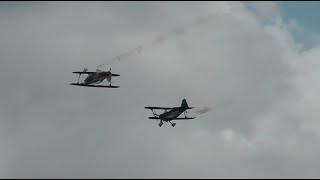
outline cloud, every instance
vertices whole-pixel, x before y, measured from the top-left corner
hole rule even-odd
[[[317,96],[318,46],[301,53],[288,28],[278,15],[271,17],[271,23],[264,23],[261,17],[277,10],[277,5],[270,9],[259,6],[259,10],[252,12],[244,3],[238,2],[143,2],[139,3],[123,2],[70,2],[65,4],[44,2],[40,4],[1,4],[10,7],[13,11],[1,11],[0,50],[1,57],[0,78],[2,83],[0,111],[1,145],[0,157],[5,157],[0,166],[1,177],[14,178],[18,177],[39,178],[170,178],[295,177],[317,177],[319,161],[316,155],[319,150],[319,141],[317,117]],[[122,75],[115,81],[121,87],[116,90],[72,87],[68,84],[78,78],[70,72],[85,68],[95,69],[98,64],[109,62],[110,58],[153,39],[162,33],[188,23],[195,17],[207,13],[217,14],[206,23],[191,28],[182,35],[172,38],[112,66],[113,72]],[[147,119],[151,112],[142,108],[148,105],[178,106],[185,97],[189,105],[211,111],[189,121],[179,121],[175,127],[168,126],[158,127],[157,122]]]
[[[246,4],[249,8],[253,9],[257,18],[264,23],[268,22],[269,23],[271,22],[276,18],[274,17],[279,16],[279,8],[277,2],[267,1],[249,1],[251,2],[246,2]]]

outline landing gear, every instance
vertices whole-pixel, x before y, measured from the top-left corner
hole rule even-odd
[[[177,124],[175,123],[171,123],[171,121],[169,121],[173,128],[175,125]]]
[[[161,120],[159,124],[158,124],[160,128],[163,124],[163,123]]]
[[[164,121],[168,123],[168,122],[173,126],[171,127],[175,127],[176,123],[172,123],[171,121]],[[160,127],[164,124],[162,119],[161,121],[160,119],[160,123],[157,125]]]

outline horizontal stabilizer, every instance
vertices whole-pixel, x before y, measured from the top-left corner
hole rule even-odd
[[[112,76],[121,76],[118,74],[112,74]]]

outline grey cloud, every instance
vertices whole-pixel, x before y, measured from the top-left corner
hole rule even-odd
[[[295,126],[291,121],[292,117],[305,117],[306,113],[300,113],[299,108],[294,108],[294,112],[284,111],[292,116],[284,115],[273,109],[281,102],[288,100],[287,94],[293,91],[293,86],[301,86],[301,84],[289,84],[288,77],[292,78],[292,67],[282,61],[289,56],[286,47],[279,46],[280,40],[272,35],[238,2],[163,2],[49,2],[33,3],[1,3],[1,7],[14,9],[14,11],[1,11],[0,45],[1,63],[0,69],[1,89],[0,118],[1,140],[0,157],[6,157],[0,164],[1,177],[60,178],[154,178],[249,177],[291,177],[290,170],[301,169],[302,176],[317,176],[317,159],[312,160],[315,150],[319,149],[317,136],[295,130],[304,127],[305,122],[297,120]],[[229,7],[232,11],[224,15],[215,16],[207,23],[192,28],[181,36],[170,39],[112,66],[113,72],[122,75],[112,80],[121,87],[116,90],[72,87],[68,84],[78,78],[70,72],[86,67],[91,70],[101,63],[109,63],[110,58],[138,45],[148,42],[160,34],[178,26],[186,24],[196,16],[211,12],[209,7],[215,7],[220,10]],[[213,110],[190,121],[178,122],[176,127],[165,126],[159,129],[157,122],[147,119],[152,113],[142,108],[147,105],[168,106],[177,106],[185,97],[190,106],[201,107],[207,105]],[[220,132],[230,129],[234,134],[230,143]],[[257,151],[252,150],[243,139],[257,145]],[[295,143],[275,144],[269,142],[284,142],[287,140]],[[239,19],[240,15],[248,15],[251,19]],[[289,148],[297,149],[286,156]],[[274,116],[268,117],[269,112],[276,112]],[[279,170],[281,164],[285,167],[283,171]],[[307,90],[299,89],[299,94]],[[305,143],[311,138],[313,143]],[[279,166],[271,166],[278,162]]]

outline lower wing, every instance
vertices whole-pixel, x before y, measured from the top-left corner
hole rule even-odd
[[[169,119],[165,118],[162,120],[187,120],[194,119],[197,117],[189,117],[185,118],[175,118],[171,119],[173,118],[167,118]],[[159,119],[161,118],[155,117],[149,117],[149,119]]]
[[[93,87],[108,88],[118,88],[121,86],[114,86],[100,85],[88,85],[82,84],[72,83],[69,85],[82,86],[89,87]]]

